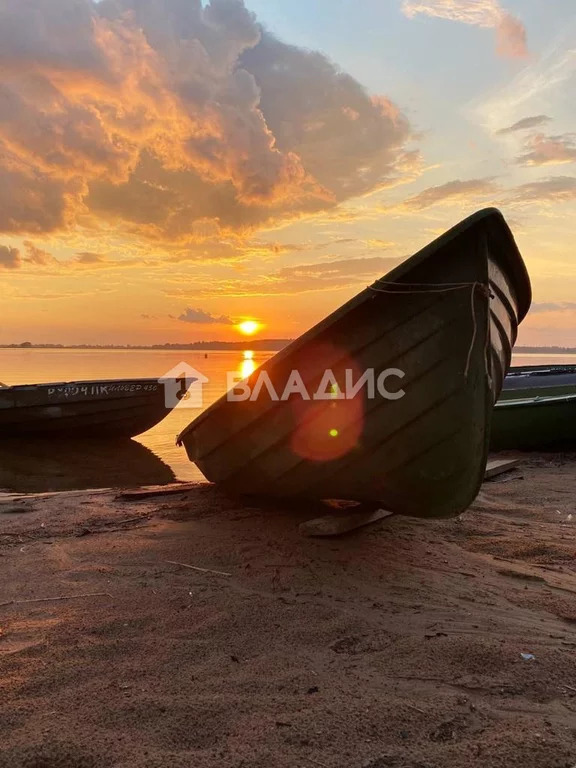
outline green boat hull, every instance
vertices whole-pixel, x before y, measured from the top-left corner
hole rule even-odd
[[[207,478],[234,494],[300,499],[344,499],[378,504],[397,513],[423,517],[457,516],[472,503],[483,481],[493,409],[509,365],[518,325],[529,308],[531,296],[528,276],[512,235],[500,213],[491,208],[469,218],[372,285],[271,359],[247,380],[250,398],[239,401],[225,395],[193,422],[177,439]],[[348,373],[356,380],[371,370],[377,377],[391,368],[402,372],[402,377],[393,379],[388,389],[404,391],[402,398],[392,400],[365,388],[349,398]],[[299,372],[307,393],[317,393],[327,370],[337,380],[332,397],[307,399],[296,393],[283,396],[294,372]],[[279,400],[263,389],[253,398],[265,374]]]
[[[494,408],[490,446],[493,451],[508,450],[539,451],[576,450],[576,394],[541,396],[528,398],[500,400]]]

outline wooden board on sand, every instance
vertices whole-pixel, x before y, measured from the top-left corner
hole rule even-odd
[[[521,459],[489,459],[487,463],[484,480],[490,479],[496,476],[511,470],[520,464]]]
[[[195,490],[203,483],[191,482],[189,483],[176,483],[163,486],[151,486],[122,492],[115,497],[119,500],[132,501],[142,500],[158,496],[166,496],[175,495]]]

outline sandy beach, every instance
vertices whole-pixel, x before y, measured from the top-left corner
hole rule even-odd
[[[0,767],[5,768],[295,768],[464,768],[475,762],[486,767],[571,768],[576,762],[576,574],[574,570],[576,470],[575,455],[531,456],[516,470],[485,484],[474,506],[457,520],[431,522],[393,517],[340,539],[306,539],[297,524],[318,515],[318,508],[251,504],[229,499],[207,484],[185,494],[129,502],[116,499],[116,492],[83,492],[0,502]]]

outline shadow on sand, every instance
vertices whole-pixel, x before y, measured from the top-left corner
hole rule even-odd
[[[174,482],[175,476],[171,468],[148,448],[133,440],[56,441],[51,439],[23,440],[0,440],[0,492],[33,493],[104,488],[123,488],[144,485],[159,485]]]

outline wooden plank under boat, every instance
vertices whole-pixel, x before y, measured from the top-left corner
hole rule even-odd
[[[313,499],[347,499],[380,504],[389,511],[419,516],[449,516],[458,514],[472,503],[484,478],[492,411],[509,365],[518,325],[529,309],[531,298],[529,278],[509,228],[498,210],[488,209],[471,216],[365,290],[256,370],[247,381],[252,398],[238,403],[226,395],[200,415],[177,439],[208,479],[235,493]],[[347,384],[374,370],[376,378],[391,368],[403,371],[403,378],[388,379],[388,389],[404,396],[393,400],[364,386],[352,399],[346,399]],[[335,381],[327,400],[305,399],[302,392],[286,395],[286,383],[295,381],[293,372],[297,370],[308,394],[317,393],[326,371],[332,371]],[[286,400],[274,401],[265,385],[257,397],[257,385],[266,379]]]
[[[90,381],[25,385],[0,388],[0,439],[36,435],[65,435],[79,438],[90,437],[133,437],[146,431],[162,420],[172,408],[166,408],[164,384],[155,379],[130,379],[126,380]]]
[[[548,365],[512,367],[505,379],[500,399],[520,399],[541,396],[556,396],[576,394],[576,365]]]
[[[495,451],[512,449],[528,451],[576,450],[576,393],[565,395],[536,395],[532,397],[502,400],[497,403],[494,410],[491,439],[491,449]]]

